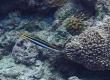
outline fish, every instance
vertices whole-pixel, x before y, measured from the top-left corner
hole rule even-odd
[[[26,38],[33,43],[47,49],[56,51],[60,52],[61,48],[61,46],[58,46],[54,44],[49,43],[37,37],[34,37],[32,36],[21,32],[20,34],[21,36]]]

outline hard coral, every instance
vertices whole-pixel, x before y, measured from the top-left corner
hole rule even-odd
[[[103,20],[99,26],[99,24],[97,21],[97,25],[94,27],[90,27],[85,31],[81,34],[79,36],[77,40],[75,41],[77,42],[69,43],[66,45],[66,50],[65,52],[67,57],[73,61],[79,63],[83,65],[89,69],[94,70],[110,70],[110,25],[109,27],[110,23],[106,21],[108,21],[108,18],[106,17],[105,16],[104,21]],[[103,25],[102,23],[103,21]]]
[[[64,5],[68,0],[50,0],[52,1],[48,0],[43,0],[45,4],[51,7],[56,7]]]
[[[66,26],[66,30],[72,35],[75,35],[81,33],[82,30],[84,26],[84,23],[80,20],[76,18],[71,17],[69,18],[68,18],[62,23],[65,28]]]

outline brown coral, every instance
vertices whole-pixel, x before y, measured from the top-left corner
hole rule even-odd
[[[51,7],[56,7],[61,6],[67,2],[69,0],[43,0],[45,4]]]
[[[80,33],[81,33],[82,30],[84,26],[84,23],[80,20],[76,18],[71,17],[69,18],[68,18],[62,23],[64,27],[66,27],[67,32],[68,32],[72,35],[76,35]]]
[[[110,28],[109,24],[105,23],[104,24],[99,26],[100,27],[95,27],[97,26],[89,28],[81,34],[79,36],[76,42],[70,43],[69,42],[66,46],[66,51],[65,53],[68,58],[75,62],[79,63],[83,65],[89,69],[94,70],[110,70]]]

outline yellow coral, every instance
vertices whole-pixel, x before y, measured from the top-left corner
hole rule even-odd
[[[84,26],[84,23],[80,20],[76,18],[70,17],[71,18],[67,18],[63,23],[64,27],[66,27],[67,33],[68,31],[71,35],[75,35],[81,33],[82,30]]]
[[[69,0],[43,0],[45,4],[51,7],[56,7],[61,6],[67,2]]]

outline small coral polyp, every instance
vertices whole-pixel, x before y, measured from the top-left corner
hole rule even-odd
[[[84,23],[80,20],[76,18],[72,17],[68,18],[63,22],[64,27],[66,27],[67,32],[68,32],[72,35],[77,35],[81,33],[83,29],[84,25]]]
[[[43,0],[46,5],[50,7],[56,7],[64,5],[68,0]]]

